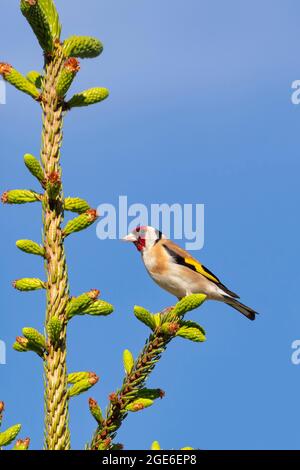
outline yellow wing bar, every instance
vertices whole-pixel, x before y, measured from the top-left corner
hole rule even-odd
[[[193,266],[197,272],[201,274],[207,278],[213,281],[213,282],[220,283],[220,280],[211,272],[204,266],[199,262],[191,258],[185,258],[185,260],[184,260],[187,266],[188,265]]]

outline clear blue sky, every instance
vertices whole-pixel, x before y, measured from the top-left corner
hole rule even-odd
[[[164,449],[189,445],[203,449],[300,449],[299,409],[300,367],[291,364],[291,342],[300,338],[298,295],[300,278],[297,260],[299,239],[299,153],[300,107],[291,103],[291,83],[300,77],[300,59],[298,55],[300,6],[296,0],[269,0],[248,2],[213,0],[166,1],[156,0],[95,0],[66,2],[57,0],[66,37],[72,33],[97,35],[106,46],[102,56],[95,60],[82,61],[82,70],[73,88],[74,92],[96,85],[109,87],[111,94],[107,101],[92,108],[73,112],[65,119],[65,138],[62,153],[65,194],[85,197],[94,207],[104,202],[116,203],[119,195],[127,195],[130,203],[205,203],[205,246],[195,255],[248,303],[262,314],[252,323],[225,305],[210,302],[191,314],[190,318],[200,322],[207,330],[207,343],[200,345],[178,339],[171,345],[149,381],[149,386],[164,388],[167,396],[145,412],[129,415],[117,438],[128,448],[148,448],[156,438]],[[108,394],[118,387],[123,376],[122,351],[127,347],[137,354],[143,345],[148,330],[132,315],[132,306],[137,303],[155,311],[172,304],[173,298],[153,284],[147,275],[134,248],[117,241],[98,241],[95,227],[69,238],[66,245],[73,296],[97,286],[104,298],[115,305],[115,313],[109,318],[77,318],[69,326],[68,370],[92,370],[100,375],[101,381],[89,392],[71,401],[72,446],[80,449],[88,442],[95,427],[87,406],[87,398],[93,395],[105,408]],[[6,402],[5,426],[18,422],[23,424],[22,436],[31,436],[33,449],[42,447],[43,423],[42,363],[33,355],[17,354],[9,348],[24,325],[42,328],[44,313],[44,293],[20,294],[9,285],[13,279],[26,276],[43,276],[42,262],[16,250],[15,239],[30,238],[39,241],[41,234],[40,206],[1,207],[1,321],[0,338],[7,343],[7,365],[0,367],[0,398]],[[26,96],[8,87],[7,106],[1,106],[1,189],[37,187],[21,162],[24,152],[38,153],[40,141],[40,109]],[[13,64],[23,72],[40,68],[42,62],[39,48],[15,1],[2,0],[0,40],[2,60]]]

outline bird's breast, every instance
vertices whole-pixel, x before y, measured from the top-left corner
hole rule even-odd
[[[143,250],[142,257],[145,266],[149,273],[152,274],[162,275],[167,272],[168,268],[168,262],[167,255],[161,250],[161,246],[160,248],[155,246],[150,249]]]
[[[170,262],[168,258],[168,254],[163,252],[159,248],[161,247],[155,247],[150,250],[145,250],[143,254],[143,261],[146,268],[149,274],[154,281],[161,287],[174,295],[178,297],[183,297],[186,293],[185,287],[177,272],[174,272],[173,266]]]

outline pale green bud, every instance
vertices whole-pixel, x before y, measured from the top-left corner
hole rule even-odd
[[[30,254],[37,255],[44,257],[45,253],[44,248],[37,243],[32,241],[33,240],[19,240],[15,243],[18,248],[26,253]]]
[[[131,352],[127,349],[123,351],[123,359],[124,367],[126,374],[130,374],[134,366],[134,358]]]
[[[156,328],[156,322],[153,315],[147,310],[144,308],[139,306],[135,306],[134,309],[134,313],[137,319],[139,320],[147,326],[154,331]]]
[[[4,79],[16,88],[21,91],[29,95],[37,101],[40,97],[40,91],[25,77],[19,72],[15,69],[9,64],[5,63],[0,63],[0,75],[2,75]]]
[[[21,427],[20,423],[11,427],[5,431],[0,433],[0,448],[8,445],[16,438],[20,431]]]
[[[92,37],[86,36],[72,36],[64,41],[63,47],[63,51],[66,57],[92,58],[99,56],[103,50],[103,46],[101,42],[97,39]]]

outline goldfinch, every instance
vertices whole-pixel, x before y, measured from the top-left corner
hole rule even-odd
[[[225,303],[237,310],[251,320],[254,320],[257,313],[254,310],[238,301],[239,296],[230,290],[209,270],[186,251],[170,240],[165,237],[160,231],[150,226],[139,226],[122,239],[126,242],[133,242],[140,253],[141,253],[143,262],[151,278],[161,287],[175,296],[180,299],[187,295],[197,293],[201,293],[206,295],[208,299],[220,301]]]

